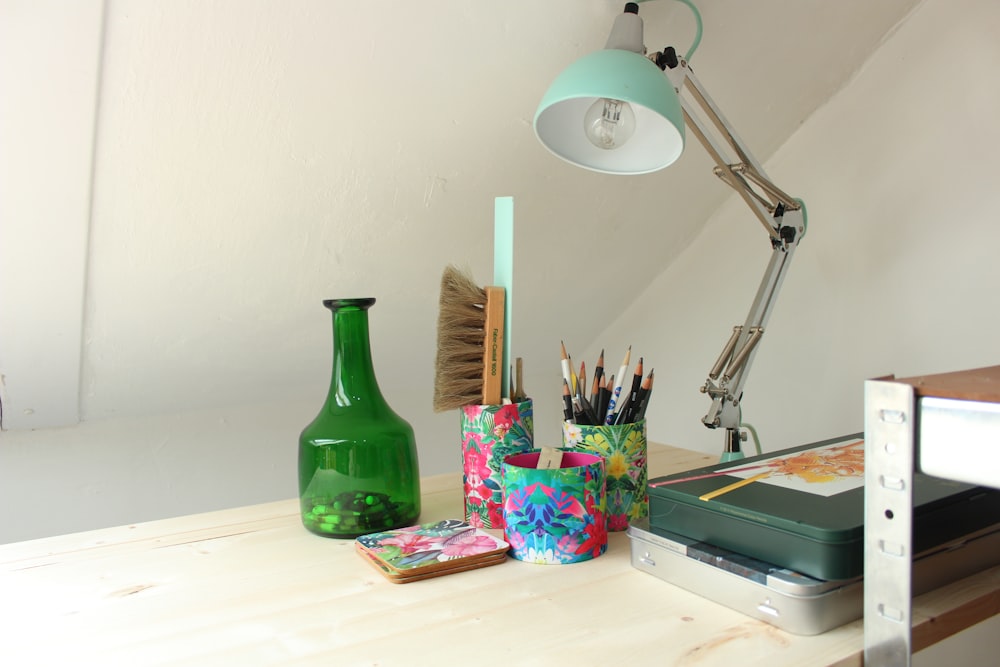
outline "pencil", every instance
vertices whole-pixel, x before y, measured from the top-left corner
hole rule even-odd
[[[613,390],[609,400],[609,404],[606,415],[605,423],[608,425],[614,424],[615,418],[616,406],[621,393],[622,385],[627,369],[630,360],[631,346],[628,346],[624,359],[617,375],[617,379]]]
[[[614,383],[614,374],[608,379],[607,383],[602,385],[599,390],[598,404],[594,407],[598,415],[606,415]]]
[[[643,382],[642,373],[644,359],[640,358],[633,377],[628,399],[627,403],[622,408],[628,411],[621,423],[634,423],[636,412],[639,406],[640,395]]]
[[[768,471],[753,476],[728,485],[707,493],[699,497],[699,500],[708,501],[714,498],[757,481],[767,478],[772,473]]]
[[[629,388],[624,400],[620,401],[617,410],[618,414],[615,415],[615,424],[628,424],[632,423],[632,415],[639,397],[639,387],[642,383],[642,357],[639,357],[639,363],[636,364],[635,371],[632,375],[632,384]]]
[[[517,357],[515,363],[515,375],[516,379],[514,385],[514,392],[512,395],[516,402],[523,402],[526,398],[526,394],[523,385],[523,357]]]
[[[643,358],[640,357],[634,371],[630,393],[633,401],[637,400],[637,395],[643,380]]]
[[[649,487],[656,487],[709,478],[718,477],[729,475],[736,473],[773,467],[773,464],[763,464],[757,465],[745,466],[720,470],[709,473],[683,477],[679,478],[671,478],[649,483]]]
[[[573,406],[569,385],[566,379],[564,378],[563,383],[564,419],[569,422],[575,422]]]
[[[600,424],[600,419],[587,399],[581,392],[577,398],[580,404],[582,412],[588,424],[595,425]]]
[[[637,422],[643,419],[647,408],[649,395],[651,390],[655,369],[651,369],[640,387],[639,394],[638,403],[633,409],[632,421]]]
[[[573,385],[573,376],[570,364],[570,360],[563,342],[561,340],[561,365],[563,378],[568,384],[572,395]]]
[[[591,404],[597,411],[599,403],[601,384],[599,374],[595,372],[593,380],[590,401]]]
[[[599,397],[599,389],[602,383],[604,371],[603,367],[604,363],[604,350],[602,349],[595,367],[594,376],[594,382],[591,395],[591,402],[596,410]]]

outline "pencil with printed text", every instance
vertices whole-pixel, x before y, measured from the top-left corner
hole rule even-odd
[[[627,372],[627,368],[630,360],[631,346],[629,346],[624,357],[622,364],[616,377],[614,388],[610,397],[605,422],[608,426],[614,424],[616,416],[616,408],[622,389],[622,383]]]
[[[629,405],[628,423],[634,423],[640,420],[639,416],[644,409],[643,405],[647,399],[649,388],[651,385],[651,381],[653,371],[652,370],[642,382],[636,396],[636,400]]]
[[[638,403],[638,395],[643,379],[643,359],[641,356],[635,368],[627,399],[619,411],[619,416],[616,420],[616,423],[631,423],[632,417],[635,413],[635,409]]]

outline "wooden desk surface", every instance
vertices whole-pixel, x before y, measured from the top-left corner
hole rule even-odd
[[[498,566],[402,585],[388,582],[354,552],[352,541],[316,537],[301,527],[296,499],[0,546],[0,665],[262,665],[499,665],[767,665],[862,665],[863,628],[860,620],[815,637],[793,636],[631,568],[627,535],[614,532],[607,553],[592,561],[565,566],[528,564],[511,559]],[[917,598],[914,607],[914,645],[917,650],[1000,611],[1000,567]],[[460,475],[450,474],[424,478],[422,522],[462,516]],[[713,459],[698,453],[655,445],[650,448],[650,474],[664,474],[708,464]]]

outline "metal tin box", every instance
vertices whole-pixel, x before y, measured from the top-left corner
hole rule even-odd
[[[844,581],[823,581],[782,567],[669,533],[654,533],[644,519],[632,524],[628,530],[633,567],[696,594],[795,634],[815,635],[860,618],[863,612],[863,580],[859,577]],[[1000,525],[995,525],[977,533],[942,545],[913,557],[913,594],[921,594],[1000,563]]]

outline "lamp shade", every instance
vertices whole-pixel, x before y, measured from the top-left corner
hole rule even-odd
[[[684,145],[684,124],[680,101],[669,79],[653,62],[638,53],[619,49],[604,49],[582,57],[567,67],[553,82],[544,96],[535,114],[534,125],[536,136],[547,149],[564,160],[594,171],[613,174],[641,174],[658,170],[673,163],[682,153]],[[590,142],[584,128],[584,117],[590,107],[603,97],[628,102],[635,115],[635,134],[618,148],[604,150]]]

